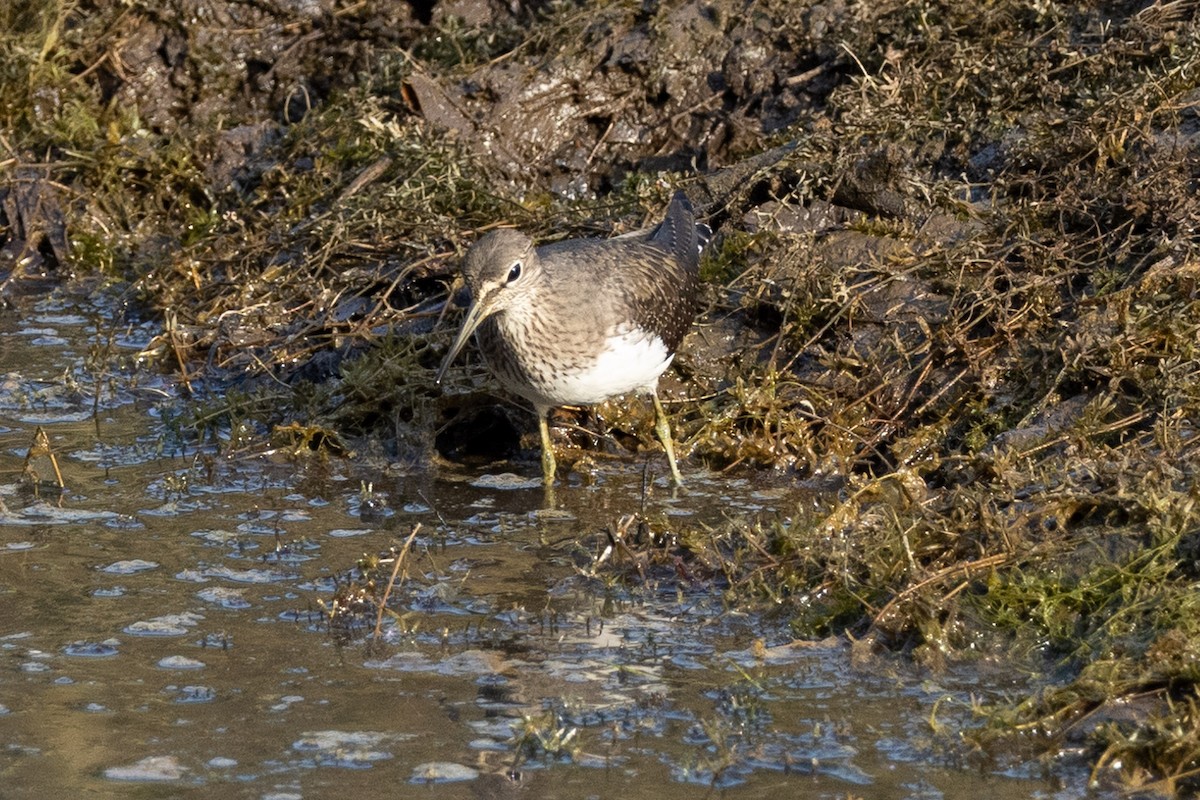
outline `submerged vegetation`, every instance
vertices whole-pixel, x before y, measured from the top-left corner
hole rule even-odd
[[[998,654],[1046,672],[1038,694],[995,709],[973,743],[989,752],[1007,741],[1049,757],[1083,746],[1098,781],[1172,794],[1200,788],[1200,488],[1200,197],[1200,24],[1195,3],[802,3],[545,3],[508,11],[484,2],[437,3],[426,20],[401,3],[339,3],[286,10],[218,1],[186,25],[193,3],[23,0],[0,7],[0,302],[13,303],[74,275],[125,287],[137,313],[162,317],[163,333],[144,357],[202,396],[191,408],[198,429],[249,422],[302,450],[345,455],[360,442],[411,466],[469,454],[477,381],[467,377],[448,400],[431,378],[453,327],[442,304],[464,246],[491,224],[517,224],[542,237],[625,232],[654,217],[675,185],[686,185],[717,233],[705,265],[709,306],[679,357],[671,409],[683,456],[716,470],[789,473],[817,498],[787,519],[740,522],[720,531],[680,529],[625,546],[639,575],[659,562],[722,587],[732,607],[756,603],[787,615],[797,636],[851,635],[862,650],[902,650],[923,663]],[[615,402],[604,412],[616,442],[650,443],[650,425]],[[519,448],[521,415],[497,415],[509,450]],[[531,725],[527,748],[570,749]]]

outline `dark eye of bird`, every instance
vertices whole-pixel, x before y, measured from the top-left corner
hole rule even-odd
[[[511,283],[515,281],[520,277],[522,270],[522,266],[521,262],[517,262],[512,265],[507,277],[506,283]]]

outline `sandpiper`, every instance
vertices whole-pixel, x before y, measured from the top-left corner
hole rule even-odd
[[[499,229],[486,235],[468,251],[462,269],[472,300],[461,329],[438,372],[439,381],[473,332],[490,370],[505,388],[531,402],[538,417],[542,446],[543,477],[546,484],[553,484],[556,465],[546,417],[557,406],[588,406],[628,392],[650,393],[656,411],[656,433],[662,441],[675,484],[682,483],[675,457],[669,423],[656,391],[658,382],[695,317],[700,252],[709,237],[708,227],[696,224],[692,205],[680,190],[672,199],[663,221],[647,234],[606,239],[574,239],[536,247],[529,237],[513,229]]]

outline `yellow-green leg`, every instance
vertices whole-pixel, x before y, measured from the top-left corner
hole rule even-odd
[[[548,422],[548,412],[538,411],[540,433],[542,444],[542,455],[543,483],[549,486],[554,483],[556,471],[556,461],[550,436]]]
[[[682,486],[682,479],[676,463],[670,426],[664,409],[656,393],[651,393],[656,413],[656,423],[655,430],[664,447],[675,485]]]

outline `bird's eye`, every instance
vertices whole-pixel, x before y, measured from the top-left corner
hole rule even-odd
[[[513,264],[507,276],[506,283],[511,283],[520,278],[522,271],[522,264],[518,261]]]

